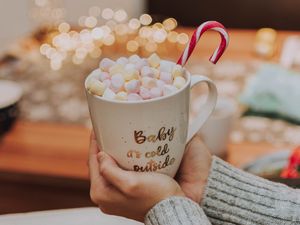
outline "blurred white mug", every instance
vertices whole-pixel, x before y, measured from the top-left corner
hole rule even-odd
[[[217,100],[217,103],[215,109],[211,116],[205,123],[199,133],[203,139],[203,140],[212,153],[213,154],[220,157],[225,157],[227,152],[227,148],[229,137],[235,118],[237,110],[237,106],[235,102],[228,98],[222,98],[222,97]],[[200,97],[194,101],[193,106],[193,112],[197,112],[201,106],[204,100]]]

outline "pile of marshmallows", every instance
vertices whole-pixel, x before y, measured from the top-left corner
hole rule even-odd
[[[148,58],[141,58],[137,55],[133,55],[128,58],[122,57],[115,61],[107,58],[102,59],[99,65],[99,68],[93,71],[90,75],[86,85],[87,90],[94,95],[100,96],[107,99],[123,101],[139,101],[151,99],[169,95],[179,90],[186,84],[186,80],[184,77],[184,68],[181,66],[169,61],[161,60],[157,54],[153,54]]]

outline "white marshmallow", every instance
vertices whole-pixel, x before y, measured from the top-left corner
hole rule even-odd
[[[116,94],[109,88],[106,88],[103,94],[103,98],[112,99],[114,99]]]
[[[163,95],[166,96],[170,95],[177,91],[178,89],[172,85],[167,85],[169,84],[165,85],[164,84],[163,91]]]
[[[164,81],[160,80],[156,80],[156,86],[162,89],[166,83]]]
[[[116,74],[112,76],[111,79],[111,87],[114,92],[117,92],[121,90],[125,82],[123,76],[120,74]]]
[[[151,67],[157,68],[160,64],[160,59],[158,55],[154,53],[148,58],[148,63],[149,63]]]
[[[152,68],[151,69],[154,75],[155,76],[153,77],[158,79],[160,74],[158,69]]]
[[[135,93],[130,93],[130,95],[129,93],[127,97],[128,101],[142,101],[143,100],[141,96]]]
[[[154,78],[148,77],[142,77],[141,82],[142,80],[142,86],[143,86],[148,89],[150,89],[154,87],[156,87],[157,83],[156,85],[156,80]]]
[[[119,92],[118,92],[115,97],[115,99],[123,101],[127,100],[127,93],[123,91]]]
[[[110,88],[111,86],[111,80],[109,79],[107,79],[103,81],[103,85],[104,84],[106,88]]]
[[[108,69],[113,66],[115,63],[114,61],[108,58],[103,58],[100,63],[99,66],[101,70],[106,72],[110,70]]]
[[[174,86],[178,89],[182,88],[185,84],[186,82],[185,78],[184,78],[180,76],[179,76],[177,77],[176,77],[173,83]]]
[[[182,66],[177,64],[173,67],[172,74],[174,79],[179,76],[183,76],[184,74],[184,70]]]
[[[90,92],[91,93],[95,95],[102,96],[105,91],[105,87],[106,88],[104,84],[100,81],[99,80],[95,80],[92,84],[91,82],[87,88]]]
[[[159,68],[161,72],[173,73],[172,72],[173,68],[176,64],[173,62],[172,62],[165,60],[161,60],[160,63],[160,68]]]
[[[158,87],[153,87],[155,88],[150,89],[150,94],[151,98],[156,98],[162,96],[163,92],[162,94],[162,89]]]
[[[116,63],[120,64],[125,66],[129,61],[126,57],[120,57],[120,58],[116,60]]]
[[[130,80],[129,82],[125,83],[125,90],[129,93],[138,93],[140,89],[140,81],[138,80],[133,79],[135,80]]]
[[[140,59],[141,58],[137,55],[135,54],[129,57],[129,62],[131,63],[135,63],[139,61]]]
[[[140,94],[140,95],[144,100],[149,99],[151,98],[150,91],[146,88],[142,86],[141,86],[139,94]]]
[[[110,78],[110,77],[109,73],[105,72],[101,72],[101,74],[99,76],[100,81],[103,81]]]
[[[161,72],[160,75],[160,80],[162,80],[166,83],[168,84],[172,84],[173,80],[173,77],[171,73],[167,72]]]

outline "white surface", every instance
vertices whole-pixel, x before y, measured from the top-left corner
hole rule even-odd
[[[14,214],[0,215],[0,225],[142,225],[142,223],[120,217],[106,215],[101,212],[98,208],[79,208],[75,209],[55,210],[49,211],[45,211],[26,213]]]

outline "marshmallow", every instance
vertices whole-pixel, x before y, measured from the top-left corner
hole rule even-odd
[[[160,75],[160,80],[161,80],[168,84],[172,84],[173,80],[173,77],[171,73],[167,72],[161,72]]]
[[[116,64],[117,63],[121,65],[125,65],[124,66],[130,61],[125,57],[120,57],[120,58],[116,60]]]
[[[123,75],[125,80],[128,81],[134,79],[138,79],[139,73],[134,64],[126,64],[124,68],[124,72]]]
[[[132,93],[128,94],[128,98],[127,96],[128,101],[142,101],[143,100],[141,96],[135,93]]]
[[[165,85],[164,84],[163,91],[163,95],[166,96],[170,95],[177,91],[177,88],[172,85],[167,85],[169,84]]]
[[[160,64],[160,59],[158,55],[154,53],[148,58],[148,63],[149,63],[151,67],[157,68]]]
[[[151,69],[154,75],[155,76],[153,77],[158,79],[160,74],[158,69],[152,68]]]
[[[151,98],[156,98],[162,96],[163,92],[162,94],[162,89],[157,87],[153,87],[155,88],[150,89],[150,94]]]
[[[105,91],[105,87],[106,88],[104,84],[101,81],[95,80],[94,79],[93,83],[89,84],[91,85],[87,87],[88,91],[90,91],[90,93],[95,95],[102,96]]]
[[[157,83],[156,85],[156,80],[154,78],[146,77],[142,77],[141,82],[142,82],[142,86],[144,86],[145,88],[152,89],[150,88],[156,87]]]
[[[155,70],[154,72],[151,67],[147,66],[143,66],[145,67],[142,67],[141,72],[141,76],[144,77],[153,77],[151,78],[155,77],[155,73],[154,75]]]
[[[144,100],[152,98],[151,97],[150,91],[146,88],[142,86],[141,85],[140,91],[139,95],[140,93],[140,95]]]
[[[99,76],[100,81],[103,81],[110,78],[110,77],[109,73],[105,72],[101,72]]]
[[[89,90],[90,86],[95,82],[99,80],[93,77],[89,77],[87,81],[86,86],[87,90]]]
[[[172,74],[174,79],[179,76],[183,76],[184,72],[184,70],[182,66],[177,64],[173,67]]]
[[[185,84],[186,82],[185,78],[184,78],[180,76],[179,76],[177,77],[176,77],[173,83],[174,86],[178,89],[182,88]]]
[[[111,84],[111,80],[109,79],[107,79],[103,81],[103,85],[104,84],[106,88],[110,88]]]
[[[172,72],[173,68],[176,64],[173,62],[172,62],[165,60],[161,60],[160,63],[160,68],[159,68],[161,72],[173,73]]]
[[[116,94],[109,88],[106,88],[103,94],[103,97],[109,99],[114,99]]]
[[[99,66],[102,71],[108,72],[110,67],[111,67],[116,63],[112,60],[107,58],[103,58],[100,63]]]
[[[156,86],[162,89],[164,87],[165,83],[164,81],[160,80],[156,80]]]
[[[114,64],[113,66],[109,68],[109,73],[111,76],[118,73],[122,73],[124,68],[124,66],[120,64]]]
[[[125,90],[129,93],[138,93],[140,89],[140,81],[135,79],[131,80],[129,82],[125,83]]]
[[[140,59],[140,57],[139,56],[135,54],[135,55],[130,56],[129,58],[129,62],[131,63],[135,63],[139,61]]]
[[[120,91],[122,92],[118,92],[115,96],[115,99],[118,100],[124,101],[127,100],[127,93],[123,91]]]
[[[116,74],[112,76],[111,79],[111,87],[113,91],[117,92],[121,90],[125,82],[123,77],[122,74]]]
[[[95,78],[96,79],[100,79],[100,75],[101,77],[102,72],[100,68],[93,70],[90,74],[89,76]]]
[[[141,70],[144,66],[148,66],[148,63],[146,59],[140,59],[139,61],[135,63],[135,66],[138,71],[142,71]]]

